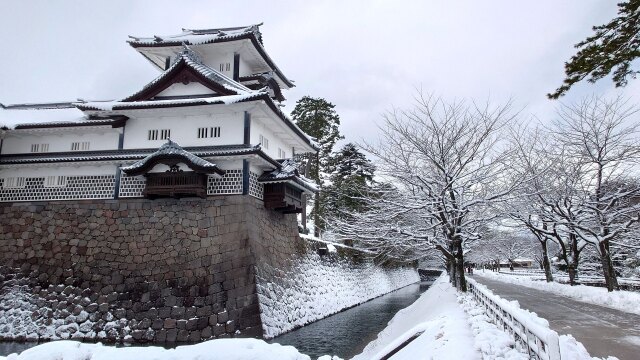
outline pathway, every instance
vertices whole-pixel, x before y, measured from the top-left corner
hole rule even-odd
[[[578,301],[548,292],[503,282],[480,276],[472,276],[476,281],[486,286],[496,294],[508,300],[517,300],[521,307],[529,310],[548,320],[551,328],[561,334],[570,334],[585,346],[590,354],[598,357],[615,356],[622,360],[633,360],[640,359],[640,315],[632,314],[600,306]]]

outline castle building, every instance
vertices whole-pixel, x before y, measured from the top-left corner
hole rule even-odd
[[[162,37],[131,37],[128,43],[159,70],[160,74],[137,92],[115,101],[81,101],[65,103],[0,105],[0,202],[49,201],[67,200],[209,196],[238,194],[247,195],[263,200],[265,207],[283,213],[302,212],[302,195],[316,192],[315,186],[299,174],[292,159],[295,154],[317,152],[317,147],[311,138],[298,128],[280,108],[284,91],[294,86],[264,50],[259,25],[245,27],[193,30],[184,29],[180,34]]]

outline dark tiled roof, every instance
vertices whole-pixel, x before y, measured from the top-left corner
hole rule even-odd
[[[74,152],[42,153],[33,153],[4,155],[0,156],[0,165],[36,163],[75,162],[93,161],[128,160],[137,160],[142,159],[158,150],[159,149],[129,149],[125,150],[85,151]],[[226,145],[224,146],[186,147],[183,149],[199,157],[231,156],[242,155],[257,154],[271,161],[276,167],[281,165],[269,158],[261,151],[259,145]]]
[[[292,183],[310,192],[318,192],[317,186],[310,180],[299,174],[297,169],[298,167],[297,163],[291,159],[286,159],[281,162],[281,167],[268,173],[262,175],[257,179],[261,183],[274,183],[285,182]]]
[[[244,39],[250,39],[258,52],[264,60],[276,73],[281,80],[289,87],[295,87],[292,81],[287,78],[268,55],[262,44],[262,35],[258,28],[261,24],[244,27],[194,30],[186,29],[180,34],[164,36],[144,37],[138,37],[130,36],[129,44],[134,48],[179,46],[183,44],[190,45],[197,45],[226,42]]]

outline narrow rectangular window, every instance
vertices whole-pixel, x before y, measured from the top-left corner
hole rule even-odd
[[[148,140],[157,140],[158,138],[158,130],[149,130],[148,133]]]
[[[86,141],[84,142],[82,142],[81,149],[86,151],[90,149],[90,142]]]
[[[49,148],[49,144],[32,144],[31,147],[31,151],[32,153],[43,152],[48,152]]]
[[[279,159],[283,159],[287,157],[286,156],[285,151],[280,148],[278,148],[278,157]]]
[[[71,145],[71,149],[72,151],[76,151],[80,149],[80,143],[78,142],[73,142]]]
[[[163,129],[161,130],[160,131],[160,138],[161,140],[165,140],[170,138],[170,129]]]
[[[4,187],[7,188],[11,188],[15,186],[15,177],[7,177],[9,178],[5,178],[4,183]]]
[[[226,63],[226,71],[230,71],[231,70],[231,66],[230,63]]]
[[[220,127],[211,127],[211,136],[214,137],[220,137]]]
[[[221,72],[224,71],[224,63],[220,63],[219,69]]]

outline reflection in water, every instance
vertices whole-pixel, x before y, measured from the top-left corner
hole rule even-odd
[[[301,352],[309,355],[314,359],[324,354],[337,355],[346,359],[360,353],[369,342],[375,339],[377,335],[397,312],[413,303],[429,286],[424,284],[414,284],[375,299],[350,309],[313,323],[273,339],[268,342],[294,346]],[[38,344],[34,342],[21,343],[11,342],[0,342],[0,356],[6,356],[13,353],[19,353]],[[162,346],[168,348],[176,347],[176,344],[153,344],[153,346]],[[138,346],[150,346],[144,344]]]
[[[400,310],[410,305],[429,287],[425,284],[413,284],[350,309],[313,323],[270,340],[269,342],[295,346],[299,351],[308,355],[313,359],[323,355],[336,355],[346,359],[360,353],[368,343],[376,338],[378,333],[384,329],[391,318]]]

